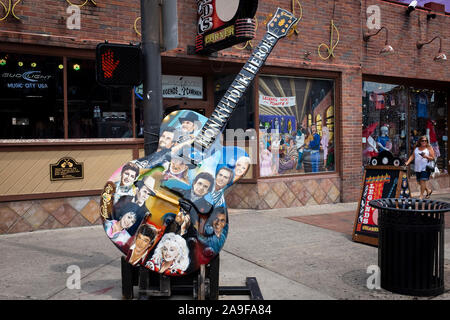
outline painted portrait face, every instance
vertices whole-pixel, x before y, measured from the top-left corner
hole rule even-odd
[[[181,128],[183,132],[190,132],[194,131],[195,126],[194,123],[195,122],[189,121],[183,121],[181,124]]]
[[[174,134],[174,132],[164,131],[161,135],[159,139],[159,148],[165,148],[170,149],[172,146]]]
[[[151,191],[149,187],[145,185],[144,185],[137,191],[136,196],[136,200],[140,202],[144,202],[148,199],[151,194]]]
[[[215,182],[216,184],[217,189],[221,189],[225,187],[229,182],[231,178],[231,172],[228,170],[224,169],[220,169],[216,176]]]
[[[172,158],[171,160],[170,169],[171,173],[176,174],[178,174],[186,170],[187,169],[187,165],[182,162],[182,160],[176,158]]]
[[[235,172],[236,176],[240,176],[238,177],[245,175],[249,168],[249,164],[250,165],[247,159],[248,158],[242,157],[238,159],[236,163]]]
[[[193,189],[194,193],[198,196],[203,196],[207,194],[211,184],[210,183],[208,180],[201,178],[200,177],[194,185],[193,184]]]
[[[143,254],[150,246],[152,242],[151,238],[140,233],[138,233],[138,234],[135,241],[135,249],[137,254]]]
[[[134,170],[128,169],[123,172],[121,178],[121,184],[125,186],[131,186],[135,180],[136,178],[136,173]]]
[[[178,257],[179,253],[178,248],[174,243],[170,241],[171,242],[166,242],[162,248],[161,249],[162,256],[164,260],[169,262],[174,260]]]
[[[219,213],[213,222],[213,226],[214,232],[218,235],[220,235],[222,231],[226,224],[226,215],[223,213]]]
[[[313,134],[317,132],[316,126],[314,124],[312,127],[311,125],[311,130]]]
[[[136,217],[134,213],[133,212],[129,212],[122,216],[122,217],[120,220],[120,225],[123,229],[127,229],[131,227],[136,221]]]

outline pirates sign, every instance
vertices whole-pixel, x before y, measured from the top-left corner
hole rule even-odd
[[[258,0],[197,0],[198,14],[198,18],[196,44],[196,53],[207,54],[217,51],[254,38],[255,34],[256,24],[253,18],[257,10]]]

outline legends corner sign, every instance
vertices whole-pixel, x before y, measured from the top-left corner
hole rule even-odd
[[[258,0],[197,0],[198,12],[198,23],[195,53],[206,54],[221,50],[239,43],[247,41],[255,37],[256,24],[253,18],[256,12],[258,4]]]
[[[78,179],[84,179],[84,169],[83,162],[79,163],[74,159],[70,157],[65,157],[58,160],[57,164],[50,164],[50,180],[53,181],[67,180]]]

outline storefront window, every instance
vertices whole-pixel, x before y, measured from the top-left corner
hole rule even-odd
[[[0,103],[0,139],[64,139],[64,73],[67,73],[68,132],[68,138],[112,138],[133,137],[131,129],[131,89],[125,88],[106,88],[98,85],[95,78],[95,61],[89,60],[67,59],[66,70],[62,57],[42,56],[24,54],[0,53],[0,86],[1,90]]]
[[[329,171],[334,171],[334,137],[329,134],[334,132],[334,80],[311,79],[294,77],[270,76],[259,76],[259,128],[260,176],[276,176],[280,175],[310,173]]]
[[[363,114],[363,160],[365,164],[380,165],[385,165],[392,164],[392,158],[383,157],[384,151],[390,152],[395,157],[402,161],[406,160],[408,149],[407,136],[408,120],[407,116],[408,102],[407,92],[404,86],[371,82],[363,82],[363,98],[362,102]],[[386,162],[389,159],[391,163]]]
[[[363,86],[362,106],[363,110],[363,164],[381,165],[388,164],[382,162],[387,151],[391,153],[393,159],[399,159],[401,163],[405,161],[414,149],[415,144],[420,136],[427,134],[437,157],[438,168],[446,173],[448,159],[447,144],[448,137],[447,126],[447,96],[444,92],[437,90],[410,88],[400,85],[364,81]]]
[[[62,58],[57,57],[4,53],[0,52],[0,86],[1,90],[0,101],[0,139],[31,139],[64,138],[63,115],[63,80]]]
[[[131,115],[131,88],[109,88],[98,85],[95,79],[95,62],[91,60],[68,59],[67,63],[68,93],[69,138],[129,138],[133,137]]]

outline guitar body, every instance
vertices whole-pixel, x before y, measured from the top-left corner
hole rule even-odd
[[[140,264],[154,271],[170,275],[182,275],[198,270],[200,264],[206,264],[219,253],[225,242],[228,232],[228,215],[224,195],[225,190],[245,174],[249,168],[250,164],[247,153],[239,147],[222,147],[217,139],[210,153],[197,165],[187,164],[170,151],[186,141],[185,138],[195,134],[206,123],[207,118],[193,111],[183,110],[171,113],[163,121],[160,132],[160,142],[158,151],[147,157],[131,161],[120,168],[110,177],[103,191],[101,201],[101,212],[105,231],[113,243],[127,256],[128,262],[134,265]],[[189,132],[183,126],[186,121],[194,124],[193,131]],[[179,201],[184,201],[184,210]]]
[[[127,261],[133,265],[141,265],[160,274],[171,275],[182,275],[197,271],[202,264],[206,264],[218,254],[223,247],[229,231],[227,210],[224,195],[225,190],[246,174],[250,166],[250,159],[244,150],[233,146],[222,147],[219,138],[237,105],[279,39],[285,36],[298,21],[291,13],[279,7],[267,25],[267,32],[216,107],[209,119],[195,112],[186,110],[176,111],[165,117],[161,125],[158,151],[141,159],[131,161],[120,168],[110,177],[103,190],[100,209],[106,234],[119,249],[127,256]]]

